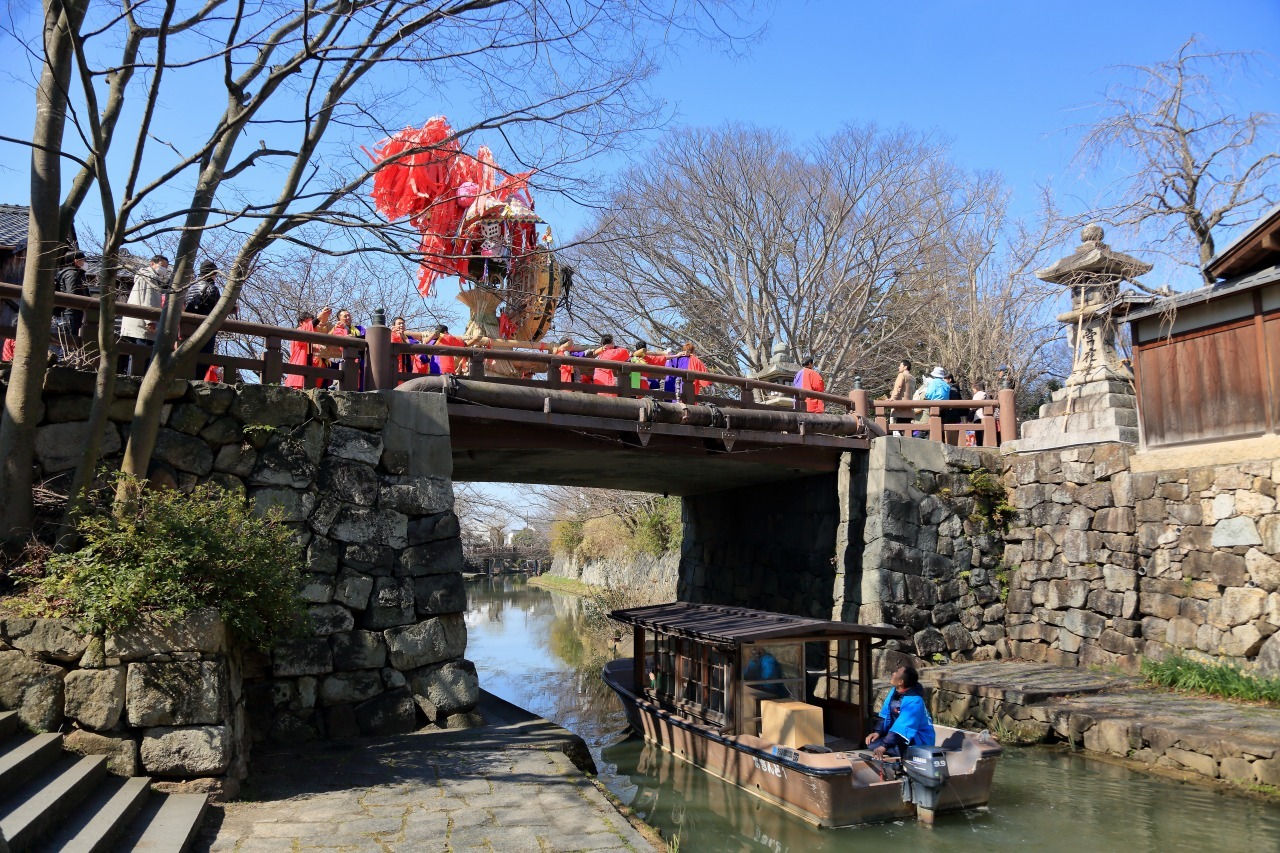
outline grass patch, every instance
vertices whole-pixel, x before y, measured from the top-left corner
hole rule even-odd
[[[529,585],[555,591],[559,591],[584,596],[591,595],[597,588],[578,580],[545,574],[528,578]]]
[[[1153,684],[1176,690],[1270,704],[1280,706],[1280,678],[1265,679],[1257,677],[1228,664],[1208,664],[1181,655],[1171,655],[1161,660],[1143,659],[1140,671],[1144,679]]]

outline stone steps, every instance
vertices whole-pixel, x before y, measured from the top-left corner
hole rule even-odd
[[[80,756],[63,749],[61,735],[54,733],[28,735],[18,732],[16,712],[0,712],[0,848],[16,853],[32,850],[90,853],[109,850],[142,850],[178,853],[186,849],[199,826],[207,801],[206,795],[162,795],[151,792],[148,777],[123,778],[108,775],[106,755]]]

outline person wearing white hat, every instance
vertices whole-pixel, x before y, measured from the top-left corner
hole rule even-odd
[[[951,388],[945,380],[946,370],[940,366],[934,366],[925,384],[924,400],[947,400],[950,396]]]

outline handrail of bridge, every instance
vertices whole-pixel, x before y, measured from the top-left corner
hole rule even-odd
[[[586,358],[548,352],[545,344],[502,341],[495,347],[391,343],[391,330],[385,326],[369,326],[366,339],[230,319],[222,323],[218,332],[262,339],[261,356],[252,358],[213,353],[197,355],[196,363],[256,373],[263,384],[277,384],[296,376],[306,386],[335,383],[340,391],[389,389],[419,375],[400,371],[400,356],[421,354],[459,358],[460,376],[485,382],[633,398],[649,397],[685,403],[776,410],[783,408],[804,412],[806,400],[818,400],[879,424],[886,432],[959,442],[964,433],[974,433],[988,447],[1017,438],[1017,428],[1013,392],[1003,388],[995,400],[934,401],[922,400],[872,400],[867,392],[856,387],[848,396],[814,391],[752,378],[656,365]],[[294,341],[342,349],[341,368],[290,364],[283,344]],[[96,324],[98,298],[56,293],[54,305],[84,311],[86,326]],[[614,374],[614,385],[562,381],[559,368],[567,365],[578,371],[604,369]],[[118,302],[114,308],[119,316],[159,321],[161,309]],[[632,386],[633,373],[646,377],[676,377],[677,391]],[[943,410],[983,411],[985,417],[977,423],[942,423]],[[499,376],[486,368],[498,362],[511,362],[525,367],[519,376]],[[149,356],[151,348],[121,340],[117,348],[120,356]],[[894,413],[928,411],[928,421],[919,423],[891,420]],[[205,317],[183,312],[180,327],[188,335]],[[0,298],[21,300],[21,286],[0,283]],[[92,341],[53,339],[50,347],[92,345]],[[738,399],[716,393],[716,386],[738,389]],[[144,359],[130,359],[130,373],[142,373]],[[0,340],[15,337],[15,327],[0,326]],[[755,392],[772,397],[775,404],[755,399]],[[698,383],[711,383],[709,390],[699,392]],[[533,374],[546,372],[545,379],[533,379]],[[776,401],[787,398],[791,401],[779,407]]]
[[[679,401],[691,404],[698,402],[749,408],[775,409],[779,407],[755,401],[750,392],[756,391],[792,398],[791,409],[804,411],[804,400],[813,399],[851,410],[852,405],[849,397],[737,376],[631,362],[622,362],[511,348],[498,349],[391,343],[393,355],[417,354],[450,356],[466,360],[465,372],[461,367],[457,374],[466,378],[504,384],[635,398],[646,397]],[[500,361],[545,366],[546,380],[498,375],[488,372],[485,363]],[[559,371],[563,365],[579,370],[607,370],[615,376],[612,385],[580,382],[564,382]],[[634,373],[646,377],[674,377],[679,380],[676,392],[631,385]],[[741,398],[733,398],[697,391],[696,386],[700,382],[739,388]],[[421,374],[397,372],[398,382],[416,378]]]

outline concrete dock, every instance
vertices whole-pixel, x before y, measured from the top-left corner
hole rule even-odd
[[[591,761],[581,740],[567,731],[484,692],[480,710],[488,724],[482,728],[256,749],[244,800],[211,809],[195,849],[215,853],[294,850],[377,851],[647,851],[655,848],[629,823],[581,768]]]

